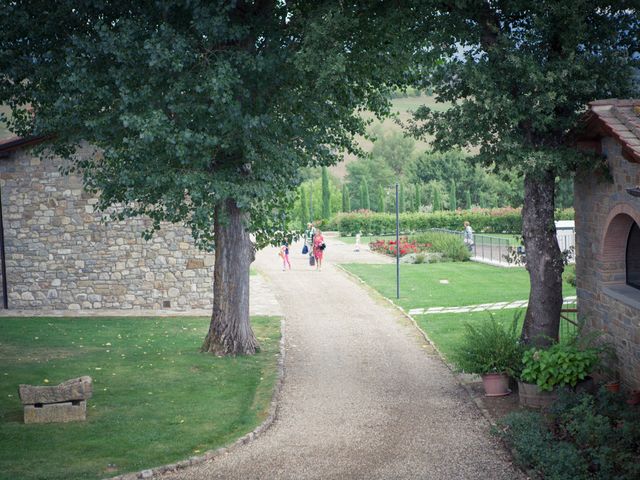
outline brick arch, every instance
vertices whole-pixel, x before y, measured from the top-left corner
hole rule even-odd
[[[640,225],[640,213],[627,204],[617,204],[611,211],[605,224],[606,225],[601,243],[601,260],[607,263],[625,263],[626,248],[629,232],[634,222]]]

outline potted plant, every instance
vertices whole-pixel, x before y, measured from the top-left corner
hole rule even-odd
[[[489,320],[476,325],[466,323],[464,336],[460,344],[455,348],[452,358],[453,362],[459,371],[481,375],[486,396],[498,396],[507,395],[511,392],[508,387],[510,376],[518,376],[522,358],[522,350],[518,337],[516,316],[511,326],[506,328],[491,315]]]
[[[520,403],[525,406],[540,408],[548,406],[557,398],[556,389],[562,387],[575,387],[581,381],[585,380],[600,360],[600,349],[593,347],[581,347],[574,341],[556,343],[547,349],[532,348],[524,352],[522,361],[523,365],[518,384]]]

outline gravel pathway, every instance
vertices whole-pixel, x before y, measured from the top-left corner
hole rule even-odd
[[[488,434],[489,426],[448,369],[425,343],[407,320],[384,302],[372,298],[362,287],[331,264],[340,262],[357,261],[382,263],[382,257],[367,251],[353,252],[353,247],[327,237],[327,263],[319,273],[308,266],[297,245],[292,248],[293,271],[282,272],[275,248],[260,252],[256,261],[258,269],[269,277],[286,317],[286,372],[278,418],[271,428],[254,441],[233,450],[221,458],[161,477],[167,479],[473,479],[477,478],[506,479],[524,478],[511,464],[501,445]]]

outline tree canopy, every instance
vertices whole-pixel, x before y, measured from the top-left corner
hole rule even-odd
[[[82,169],[87,188],[100,192],[100,209],[120,204],[119,215],[151,217],[155,229],[161,221],[186,223],[201,246],[213,247],[214,206],[231,197],[241,209],[251,213],[249,229],[264,243],[280,221],[274,212],[298,183],[301,166],[334,164],[344,151],[357,151],[352,135],[364,133],[364,122],[356,112],[363,108],[379,113],[385,113],[392,69],[404,53],[387,40],[394,33],[392,17],[374,2],[234,1],[108,2],[63,0],[59,2],[29,1],[4,2],[2,6],[2,47],[0,51],[0,101],[15,108],[9,125],[20,135],[56,134],[50,144],[55,152],[73,160],[72,151],[83,141],[99,148],[101,156],[81,159],[74,164]],[[371,54],[365,49],[386,42],[391,46]],[[376,29],[375,37],[360,30],[365,23]]]
[[[404,81],[403,70],[411,54],[396,41],[404,16],[385,2],[244,0],[136,2],[14,0],[0,3],[0,101],[14,110],[8,126],[19,135],[50,135],[47,147],[68,161],[67,170],[79,170],[87,190],[99,193],[98,209],[111,211],[114,218],[141,216],[151,219],[149,235],[164,221],[186,224],[200,248],[216,248],[212,323],[203,349],[217,354],[254,352],[257,346],[248,318],[249,270],[255,249],[250,233],[260,246],[279,239],[285,228],[282,212],[289,205],[305,166],[331,165],[345,152],[358,152],[353,136],[365,133],[365,122],[357,112],[363,108],[378,114],[387,113],[389,92]],[[85,143],[95,146],[95,155],[76,155],[77,147]]]
[[[434,1],[421,14],[426,49],[441,59],[434,69],[431,63],[421,70],[420,87],[432,89],[438,100],[453,105],[448,110],[440,112],[422,108],[415,114],[414,134],[433,134],[435,148],[444,151],[454,148],[478,148],[477,159],[505,170],[514,170],[524,175],[523,234],[531,283],[531,294],[523,331],[523,341],[544,345],[557,338],[562,295],[562,259],[555,237],[553,222],[555,180],[558,175],[572,171],[585,159],[594,164],[599,163],[574,150],[571,143],[570,133],[589,102],[601,98],[635,96],[638,92],[632,69],[640,60],[639,32],[640,20],[636,2],[624,1],[579,0],[570,2],[555,0],[463,1]]]

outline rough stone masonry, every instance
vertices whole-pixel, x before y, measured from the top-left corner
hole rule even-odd
[[[66,176],[59,172],[60,158],[41,159],[28,149],[14,151],[6,158],[0,158],[0,185],[2,196],[9,309],[47,309],[64,310],[97,309],[159,309],[188,310],[212,307],[213,255],[200,252],[186,229],[168,223],[149,241],[142,240],[141,233],[149,225],[143,220],[130,220],[122,222],[101,223],[102,214],[93,211],[98,198],[83,192],[80,178],[74,175]],[[92,154],[87,147],[81,154]]]

